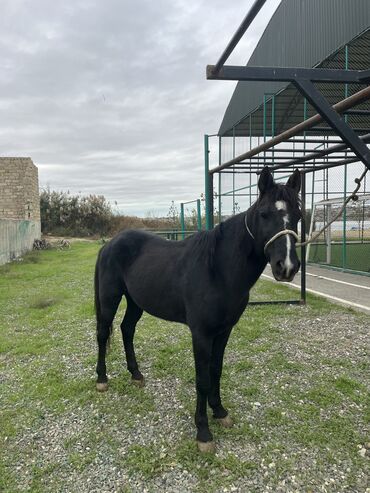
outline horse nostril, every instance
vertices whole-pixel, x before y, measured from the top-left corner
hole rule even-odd
[[[276,262],[276,265],[279,270],[282,271],[284,267],[284,265],[283,261],[280,260]]]

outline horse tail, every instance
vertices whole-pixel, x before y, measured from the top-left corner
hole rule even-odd
[[[101,311],[101,305],[99,291],[99,269],[101,262],[101,256],[104,246],[99,251],[95,267],[94,282],[94,300],[95,310],[97,325],[97,333],[102,322]],[[113,331],[113,322],[109,328],[109,333],[107,341],[107,349],[110,350],[110,342]]]
[[[101,319],[101,310],[99,294],[99,265],[101,253],[101,249],[98,254],[98,255],[95,267],[94,284],[94,301],[95,311],[97,323],[97,327],[98,327]]]

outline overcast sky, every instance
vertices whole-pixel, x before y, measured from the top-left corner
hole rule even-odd
[[[216,133],[235,86],[234,82],[206,81],[205,65],[215,63],[254,0],[239,2],[188,0],[65,0],[61,2],[46,0],[1,0],[0,73],[0,156],[30,156],[39,169],[40,186],[86,194],[104,194],[113,205],[116,200],[121,213],[142,215],[150,213],[165,215],[172,200],[178,201],[196,199],[203,190],[203,133]],[[245,65],[280,0],[268,0],[228,63]]]

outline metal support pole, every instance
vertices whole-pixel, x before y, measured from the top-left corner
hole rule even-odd
[[[249,138],[250,142],[249,149],[250,151],[252,148],[252,122],[251,118],[252,116],[250,113],[249,118]],[[252,204],[252,186],[251,188],[252,181],[252,177],[250,173],[249,176],[249,206],[253,205]],[[251,164],[251,159],[250,162]]]
[[[219,223],[221,223],[222,219],[222,175],[220,172],[218,175],[218,209]],[[220,135],[219,140],[219,161],[218,159],[219,166],[222,162],[222,138]]]
[[[232,157],[235,158],[235,125],[233,128],[233,142],[232,153]],[[232,207],[233,215],[235,215],[235,193],[233,192],[233,205]],[[235,173],[233,173],[232,180],[232,187],[234,191],[235,188]]]
[[[212,229],[212,222],[211,215],[213,219],[213,206],[211,207],[212,202],[213,204],[213,182],[212,184],[212,192],[210,197],[210,187],[213,180],[211,175],[209,172],[209,137],[206,133],[204,136],[204,147],[205,169],[205,218],[206,226],[205,224],[207,230]]]
[[[184,203],[181,203],[180,206],[180,217],[181,231],[182,239],[186,238],[185,237],[185,224],[184,207]]]
[[[326,263],[331,266],[331,226],[329,226],[327,230],[326,241]],[[327,223],[331,223],[330,222],[332,216],[331,211],[331,204],[329,204],[328,203],[326,212],[327,216]]]
[[[200,199],[197,199],[196,204],[197,202],[197,228],[199,232],[202,228],[201,208],[201,203]]]
[[[315,203],[311,209],[311,217],[310,221],[309,234],[308,236],[310,239],[313,233],[314,225],[314,220],[316,208],[316,204]],[[306,257],[306,263],[309,262],[310,251],[311,247],[311,243],[310,242],[307,246],[305,259]]]
[[[301,225],[301,241],[303,244],[306,240],[306,173],[301,171],[301,210],[302,214]],[[301,295],[300,304],[306,304],[306,247],[304,244],[301,248]]]
[[[271,105],[272,103],[271,114],[271,137],[274,138],[275,136],[275,94],[272,94],[272,100]],[[274,148],[273,147],[271,156],[273,161],[275,158]],[[273,170],[272,173],[274,176]]]
[[[213,184],[213,174],[208,173],[209,177],[208,183],[209,189],[208,193],[209,201],[209,222],[207,230],[208,229],[212,229],[214,226],[214,205]]]
[[[303,109],[303,118],[305,122],[307,119],[307,100],[308,99],[304,98]],[[304,139],[303,145],[304,155],[306,155],[306,132],[303,132],[303,141]],[[303,167],[305,168],[305,161]]]
[[[263,141],[266,142],[267,131],[266,130],[266,116],[267,112],[266,107],[266,100],[267,96],[265,92],[263,100]],[[233,157],[235,157],[234,155]]]
[[[347,217],[347,209],[345,206],[343,213],[343,218],[342,241],[342,268],[345,269],[347,262],[347,233],[346,229]],[[348,173],[347,164],[345,164],[344,169],[344,200],[346,199],[347,193],[347,185]],[[349,68],[349,55],[348,44],[345,47],[345,69],[348,70]],[[348,84],[345,84],[344,90],[345,98],[349,97],[348,96]],[[346,114],[344,117],[346,124],[348,119],[348,118]]]

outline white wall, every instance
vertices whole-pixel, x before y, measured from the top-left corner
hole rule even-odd
[[[0,265],[10,261],[32,249],[33,243],[35,239],[41,239],[41,223],[38,221],[18,220],[6,219],[0,219]]]

